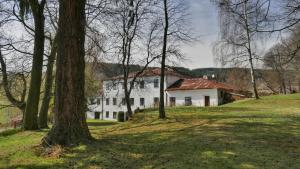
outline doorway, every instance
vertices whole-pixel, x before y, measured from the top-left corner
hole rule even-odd
[[[210,105],[210,96],[205,96],[205,107],[209,107]]]
[[[95,112],[95,119],[100,119],[100,112]]]

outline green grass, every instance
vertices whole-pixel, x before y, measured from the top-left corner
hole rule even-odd
[[[180,168],[206,168],[210,169],[231,168],[248,169],[253,168],[282,169],[295,169],[300,168],[300,94],[264,97],[260,100],[245,100],[219,107],[203,108],[191,107],[167,108],[167,120],[158,120],[158,111],[137,114],[132,122],[123,123],[96,121],[89,121],[90,131],[96,140],[88,144],[65,150],[60,158],[41,154],[40,141],[46,131],[32,132],[8,131],[0,136],[0,168],[100,168]]]

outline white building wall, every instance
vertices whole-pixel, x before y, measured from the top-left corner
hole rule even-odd
[[[121,111],[127,112],[126,105],[122,105],[122,100],[125,96],[123,87],[122,86],[122,80],[117,80],[113,81],[103,81],[103,95],[96,98],[102,100],[95,106],[93,105],[90,109],[92,108],[92,111],[87,112],[87,117],[92,119],[96,116],[94,112],[100,112],[100,119],[107,120],[117,120],[117,117],[113,119],[113,112],[116,112],[116,114]],[[132,106],[132,110],[148,108],[154,107],[154,99],[155,97],[159,98],[159,82],[157,88],[154,87],[154,80],[157,79],[160,81],[160,76],[153,76],[151,77],[143,77],[136,80],[135,86],[131,93],[131,98],[134,98],[134,105]],[[181,106],[185,105],[185,97],[192,97],[192,104],[195,106],[204,106],[204,96],[210,96],[210,106],[218,106],[218,89],[203,89],[201,90],[190,90],[168,91],[165,94],[165,103],[168,107],[170,97],[176,97],[176,106]],[[165,83],[165,89],[176,82],[181,77],[171,76],[166,76]],[[142,90],[140,87],[138,81],[144,80],[144,87]],[[144,106],[140,106],[140,98],[144,98]],[[117,99],[116,105],[113,105],[113,98]],[[109,105],[106,104],[106,99],[109,99]],[[105,112],[109,112],[107,117]],[[107,83],[109,87],[107,89]],[[115,87],[112,86],[115,84]],[[127,80],[130,81],[131,79]]]
[[[138,78],[136,81],[134,88],[133,88],[131,93],[130,98],[134,98],[134,105],[132,106],[132,110],[148,108],[154,107],[154,98],[159,98],[159,85],[160,77],[158,76],[152,76],[150,77],[146,77]],[[103,112],[104,120],[117,120],[113,118],[113,112],[117,112],[122,111],[126,112],[127,110],[126,105],[122,105],[122,99],[125,97],[122,80],[117,80],[113,81],[104,81],[103,84],[104,95],[103,106]],[[180,79],[179,77],[173,76],[166,76],[165,83],[165,89],[171,85],[176,81]],[[154,84],[154,80],[158,78],[158,85],[155,89]],[[144,88],[140,88],[139,81],[144,81]],[[144,104],[142,107],[140,104],[140,98],[144,98]],[[117,104],[113,106],[113,98],[117,99]],[[102,107],[100,106],[98,106],[97,110],[101,111]],[[106,99],[109,99],[109,105],[106,104]],[[106,117],[106,112],[109,112],[109,117]],[[106,88],[108,84],[109,88]],[[113,85],[117,85],[114,88]],[[130,81],[131,79],[127,80]]]
[[[171,91],[167,91],[168,97],[168,98],[173,97],[177,98],[176,99],[176,106],[184,106],[185,104],[185,97],[191,97],[193,106],[197,106],[201,107],[205,106],[205,96],[209,96],[210,98],[210,106],[217,106],[219,105],[218,98],[218,90],[216,89],[202,89],[200,90],[183,90]]]

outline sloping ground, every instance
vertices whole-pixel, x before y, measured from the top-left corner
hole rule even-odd
[[[168,120],[157,120],[158,112],[148,112],[137,114],[134,120],[123,124],[110,122],[89,121],[89,127],[96,140],[88,144],[58,152],[48,155],[39,146],[40,140],[47,131],[33,132],[23,132],[13,131],[5,133],[0,136],[0,168],[115,168],[197,168],[207,168],[211,169],[230,168],[239,168],[246,169],[250,168],[295,169],[300,168],[300,93],[295,95],[266,97],[258,101],[252,100],[245,100],[219,107],[207,108],[184,107],[167,109]]]

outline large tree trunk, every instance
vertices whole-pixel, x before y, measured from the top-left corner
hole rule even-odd
[[[86,121],[85,110],[86,105],[85,104],[84,87],[85,81],[84,76],[85,62],[84,57],[85,53],[84,49],[85,35],[85,0],[60,0],[59,14],[58,43],[57,59],[56,86],[54,125],[47,135],[43,140],[44,145],[55,145],[57,144],[65,146],[71,146],[90,139],[91,137]]]
[[[28,96],[24,115],[24,130],[34,130],[38,129],[38,109],[39,105],[40,93],[42,74],[43,63],[44,45],[45,38],[44,35],[44,24],[45,26],[44,19],[44,3],[41,4],[37,1],[33,2],[30,2],[34,19],[35,25],[34,49],[31,74],[31,78]]]
[[[48,115],[49,105],[51,98],[51,94],[53,82],[53,67],[57,51],[57,43],[56,38],[55,38],[51,48],[51,52],[48,58],[48,61],[46,73],[46,77],[44,91],[44,95],[41,107],[39,114],[39,127],[42,128],[48,128]]]
[[[159,118],[163,118],[162,119],[166,117],[165,112],[164,95],[165,90],[164,92],[165,72],[165,65],[166,55],[168,35],[169,22],[168,13],[167,0],[164,0],[164,5],[165,23],[164,32],[163,47],[162,51],[161,68],[160,85],[160,96],[159,113]]]

